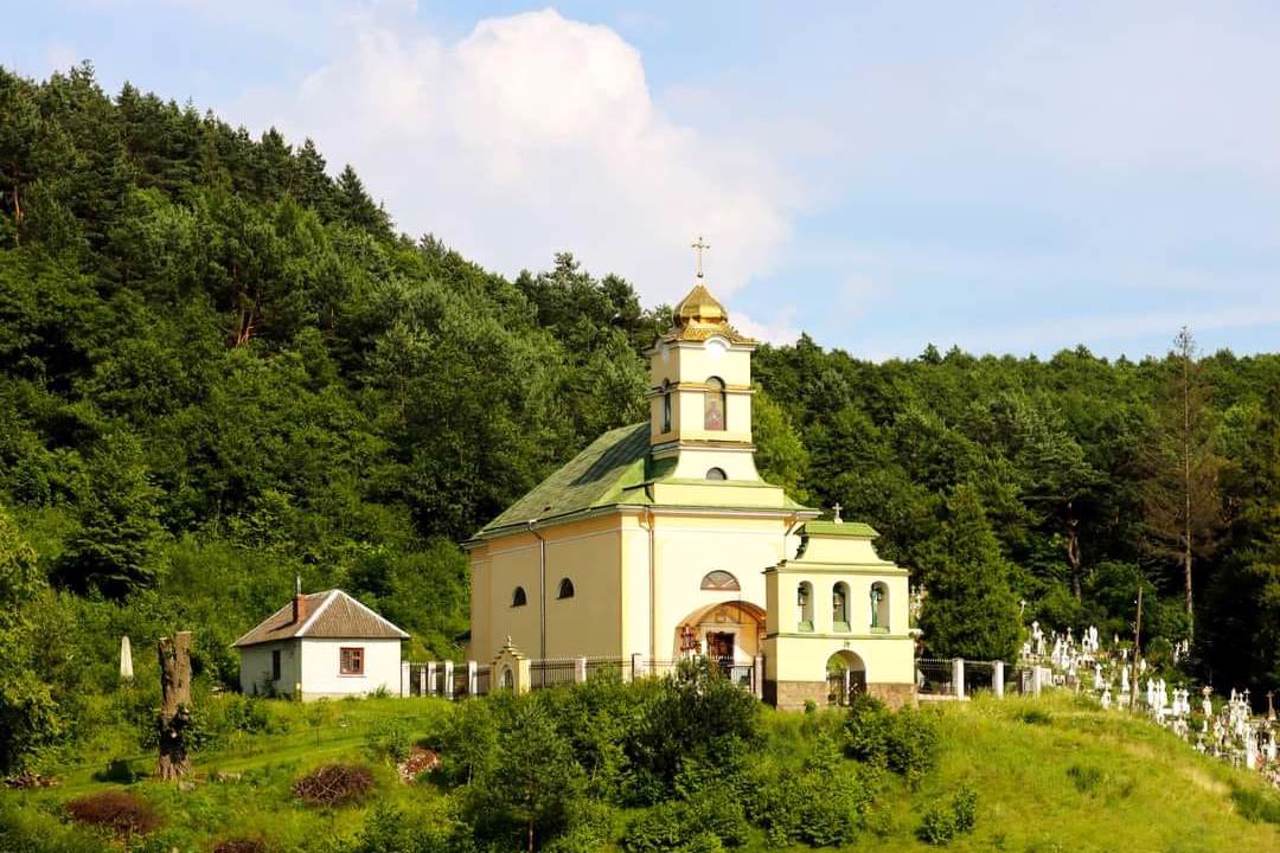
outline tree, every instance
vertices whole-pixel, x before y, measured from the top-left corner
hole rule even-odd
[[[1156,408],[1156,423],[1144,457],[1148,472],[1143,491],[1148,547],[1158,555],[1180,564],[1183,583],[1184,604],[1192,632],[1194,628],[1193,566],[1197,558],[1207,556],[1213,550],[1222,515],[1219,487],[1221,460],[1216,453],[1213,417],[1209,404],[1210,389],[1197,358],[1197,348],[1190,329],[1184,326],[1174,340],[1175,348],[1166,361],[1167,378]]]
[[[752,438],[757,447],[755,458],[757,467],[762,477],[767,481],[784,488],[791,497],[801,502],[807,501],[807,495],[800,484],[805,480],[809,463],[809,455],[800,437],[793,427],[789,417],[783,408],[773,401],[769,395],[758,386],[752,400]]]
[[[36,644],[38,639],[27,613],[33,599],[44,592],[43,577],[38,568],[34,549],[27,543],[4,507],[0,505],[0,649],[5,650],[0,656],[0,775],[6,775],[23,769],[29,760],[44,747],[53,744],[64,734],[65,722],[48,684],[42,680],[36,666]]]
[[[938,554],[926,572],[927,593],[921,617],[924,641],[931,654],[943,657],[961,657],[978,660],[1012,659],[1021,636],[1018,604],[1010,585],[1011,566],[1000,553],[999,546],[975,489],[967,484],[954,489],[947,503],[947,518]]]
[[[545,707],[535,696],[515,701],[508,723],[501,731],[496,760],[491,770],[470,786],[470,807],[479,832],[497,838],[517,830],[525,848],[531,853],[569,826],[574,806],[581,797],[585,781],[583,772],[574,759],[571,745],[557,730]]]
[[[112,433],[105,438],[89,461],[87,489],[80,499],[77,531],[71,536],[58,568],[58,576],[62,583],[78,591],[96,590],[111,598],[122,598],[134,591],[150,584],[154,577],[154,567],[149,559],[151,547],[160,530],[156,500],[160,492],[151,484],[137,438],[127,433]]]

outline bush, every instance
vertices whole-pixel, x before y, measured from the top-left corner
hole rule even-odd
[[[1038,708],[1030,708],[1022,711],[1019,715],[1019,719],[1024,723],[1034,725],[1049,725],[1052,720],[1051,714],[1046,710]]]
[[[631,824],[623,840],[623,847],[632,853],[659,853],[663,851],[718,850],[724,847],[739,847],[749,839],[750,829],[742,802],[731,792],[706,789],[689,800],[661,804],[652,808]]]
[[[1083,767],[1079,765],[1071,765],[1067,771],[1067,775],[1072,781],[1076,789],[1081,793],[1092,793],[1103,779],[1103,772],[1095,767]]]
[[[976,824],[977,812],[977,793],[967,786],[961,788],[952,799],[949,808],[941,805],[935,805],[926,812],[916,833],[918,838],[925,843],[940,846],[948,844],[957,836],[972,832]]]
[[[820,736],[814,745],[801,772],[777,771],[770,777],[757,780],[755,811],[771,845],[781,848],[800,841],[815,846],[841,846],[850,843],[860,828],[872,800],[871,790],[860,774],[841,762],[835,745],[828,737]]]
[[[916,789],[925,774],[936,765],[939,738],[936,726],[931,718],[916,710],[904,709],[892,714],[879,700],[863,695],[856,698],[851,706],[845,725],[845,751],[850,757],[873,764],[882,765],[905,777],[911,787]]]
[[[134,794],[121,791],[106,791],[73,799],[66,804],[65,809],[70,818],[77,823],[110,829],[116,835],[124,837],[151,832],[161,824],[160,818],[149,802]]]
[[[333,764],[321,767],[298,779],[291,788],[295,796],[311,805],[328,807],[352,804],[360,801],[372,790],[374,782],[372,772],[367,768],[353,765]]]
[[[113,758],[108,763],[105,769],[94,774],[94,779],[98,781],[111,782],[119,784],[131,784],[139,779],[139,774],[135,772],[127,759]]]
[[[393,718],[379,721],[365,734],[365,748],[373,760],[384,760],[397,765],[407,758],[413,745],[408,728],[399,720]]]
[[[956,834],[956,826],[953,811],[937,804],[926,812],[916,833],[918,838],[925,843],[940,846],[949,844],[954,838]]]

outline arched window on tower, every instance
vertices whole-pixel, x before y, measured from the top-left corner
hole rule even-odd
[[[876,630],[888,631],[889,627],[889,595],[887,585],[882,582],[876,582],[871,585],[870,598],[871,629]]]
[[[574,583],[567,577],[562,579],[559,585],[557,599],[566,599],[573,598],[575,594]]]
[[[848,614],[849,592],[847,584],[839,582],[833,586],[832,605],[833,630],[849,632],[849,618]]]
[[[670,380],[664,380],[662,392],[662,434],[670,433],[672,429],[672,402],[670,384]]]
[[[812,585],[807,581],[803,581],[798,586],[797,591],[798,631],[813,631],[813,594]]]
[[[521,607],[527,605],[527,597],[524,588],[521,586],[517,586],[513,591],[511,607]]]
[[[740,591],[740,585],[736,577],[727,571],[715,570],[705,575],[701,583],[701,590],[726,591]]]
[[[726,400],[725,383],[719,377],[710,377],[706,382],[706,390],[704,394],[704,429],[711,431],[722,431],[726,429]]]

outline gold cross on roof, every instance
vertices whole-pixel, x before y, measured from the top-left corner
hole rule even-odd
[[[692,243],[691,246],[696,252],[696,274],[699,279],[703,277],[703,251],[712,247],[705,242],[703,236],[699,235],[696,242]]]

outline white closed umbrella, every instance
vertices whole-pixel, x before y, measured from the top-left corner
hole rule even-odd
[[[134,674],[130,638],[125,634],[122,638],[120,649],[120,678],[124,681],[128,682],[133,680]]]

